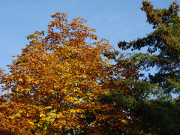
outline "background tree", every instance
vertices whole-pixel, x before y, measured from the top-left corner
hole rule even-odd
[[[136,53],[136,54],[132,56],[132,58],[138,60],[138,61],[137,65],[141,67],[145,70],[149,69],[154,67],[158,69],[157,73],[153,74],[150,74],[147,80],[153,84],[157,84],[159,92],[161,90],[162,95],[158,95],[162,98],[164,98],[168,99],[172,98],[171,94],[173,93],[175,94],[179,94],[180,88],[180,77],[179,79],[180,73],[179,67],[180,61],[180,18],[178,14],[179,9],[179,5],[175,2],[169,6],[169,9],[154,9],[150,2],[146,1],[143,1],[143,6],[141,9],[146,12],[147,18],[147,22],[148,22],[153,25],[153,27],[155,30],[146,37],[142,38],[138,38],[138,39],[130,42],[120,41],[118,45],[120,49],[124,50],[129,49],[134,50],[139,49],[139,50],[144,47],[147,47],[147,53]]]
[[[149,71],[153,68],[157,68],[158,69],[156,73],[149,74],[149,76],[142,80],[144,84],[148,84],[150,89],[146,89],[143,85],[139,85],[139,89],[144,89],[144,93],[145,91],[151,99],[154,94],[154,100],[147,100],[147,98],[142,100],[135,100],[137,104],[136,103],[134,107],[130,107],[134,115],[137,119],[136,124],[139,125],[145,135],[149,133],[154,134],[168,134],[179,134],[179,117],[180,108],[179,103],[180,81],[180,44],[180,18],[178,14],[179,10],[179,6],[175,1],[170,5],[168,9],[154,9],[150,2],[146,1],[143,1],[143,6],[141,9],[146,12],[147,18],[147,22],[153,25],[154,31],[146,36],[148,37],[139,38],[136,40],[128,42],[124,41],[120,41],[118,45],[120,49],[125,50],[130,49],[133,51],[147,48],[147,53],[137,53],[127,54],[130,62],[131,60],[136,62],[135,66],[139,67],[143,70]],[[175,100],[172,94],[175,94]]]
[[[151,90],[155,88],[148,82],[141,80],[140,78],[143,74],[139,73],[140,68],[136,65],[137,61],[133,59],[129,55],[129,54],[126,55],[117,51],[109,51],[104,53],[104,56],[108,57],[110,59],[114,59],[115,64],[112,67],[117,70],[112,71],[114,72],[114,78],[111,79],[111,84],[113,84],[108,87],[109,89],[109,93],[102,96],[101,97],[100,101],[102,102],[109,103],[114,103],[114,110],[119,110],[120,107],[122,112],[125,112],[126,118],[127,121],[125,123],[128,128],[126,130],[122,130],[117,128],[110,128],[107,126],[104,127],[104,130],[108,130],[108,133],[116,135],[123,134],[127,135],[132,134],[137,135],[144,134],[144,132],[137,121],[138,120],[135,113],[136,111],[140,111],[141,107],[142,106],[144,101],[148,100],[150,92]],[[115,111],[110,113],[115,115]],[[117,118],[112,120],[117,121]]]

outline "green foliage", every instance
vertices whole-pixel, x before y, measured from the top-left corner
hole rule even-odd
[[[141,67],[141,68],[146,70],[150,69],[154,67],[158,69],[157,73],[153,74],[150,74],[148,78],[146,80],[154,84],[159,85],[157,86],[161,89],[157,89],[161,91],[163,90],[163,95],[159,95],[163,99],[170,99],[172,98],[171,94],[174,93],[179,94],[180,90],[180,66],[179,68],[180,60],[180,18],[178,14],[179,9],[179,5],[175,2],[169,6],[169,9],[154,9],[150,2],[146,1],[143,1],[143,6],[141,9],[146,12],[147,17],[147,21],[148,23],[153,25],[154,31],[143,38],[139,38],[136,40],[130,42],[120,41],[118,45],[122,50],[124,50],[131,49],[132,51],[138,49],[140,50],[141,48],[146,47],[147,49],[147,53],[138,53],[131,57],[131,59],[135,59],[137,62],[136,66]]]
[[[143,102],[145,103],[141,104],[141,107],[136,110],[136,117],[140,118],[139,119],[136,124],[140,125],[143,130],[146,134],[151,133],[161,135],[170,135],[170,134],[174,135],[178,135],[180,132],[180,127],[179,129],[180,121],[180,103],[179,101],[175,102],[161,101],[156,100],[152,100],[148,102]]]
[[[179,130],[180,121],[179,116],[180,112],[179,99],[171,101],[173,93],[179,96],[180,88],[180,69],[179,65],[180,59],[180,18],[178,14],[179,10],[179,5],[175,2],[169,6],[169,9],[154,9],[150,2],[146,1],[143,1],[143,6],[141,9],[146,12],[147,18],[147,22],[153,26],[154,31],[143,38],[139,38],[136,40],[128,42],[124,41],[120,41],[118,45],[120,49],[125,50],[131,49],[132,51],[137,50],[143,49],[147,49],[147,53],[121,53],[116,51],[109,53],[103,54],[108,57],[115,60],[116,64],[115,68],[120,70],[122,66],[126,67],[124,73],[129,74],[125,77],[121,74],[112,82],[116,84],[126,85],[130,90],[125,92],[120,87],[116,89],[111,89],[110,94],[103,97],[102,100],[111,103],[115,103],[117,108],[122,107],[124,111],[127,111],[131,114],[129,118],[133,120],[133,123],[128,123],[128,125],[131,129],[122,133],[127,134],[144,134],[167,135],[171,134],[178,135],[180,131]],[[128,67],[132,71],[143,70],[147,71],[153,68],[157,68],[158,70],[155,74],[151,74],[147,77],[143,76],[136,71],[136,77],[132,75],[132,73],[128,71]],[[156,97],[158,99],[150,100],[147,98],[152,98],[152,96]],[[117,134],[117,130],[112,132]],[[120,57],[116,58],[118,54]]]

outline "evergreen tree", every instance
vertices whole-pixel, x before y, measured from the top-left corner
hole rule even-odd
[[[146,12],[147,18],[147,22],[153,25],[154,31],[145,37],[132,41],[128,42],[124,41],[120,41],[118,45],[120,49],[125,50],[131,49],[133,51],[142,49],[143,47],[147,48],[147,53],[135,53],[127,54],[129,61],[136,62],[135,66],[147,71],[157,67],[158,71],[154,74],[149,74],[149,76],[144,79],[141,79],[141,85],[139,85],[139,89],[143,89],[141,94],[146,93],[146,96],[151,98],[152,95],[156,95],[158,97],[154,100],[147,100],[147,98],[141,98],[141,100],[134,100],[134,106],[132,107],[127,106],[131,111],[137,119],[134,124],[139,125],[139,130],[143,134],[150,134],[167,135],[171,134],[178,135],[180,131],[179,130],[179,126],[180,118],[179,120],[180,109],[179,98],[178,98],[180,90],[180,34],[180,18],[178,14],[179,10],[179,6],[175,1],[170,5],[168,9],[154,9],[152,4],[147,1],[143,1],[143,6],[141,9]],[[173,98],[172,94],[176,94],[176,100],[172,100]],[[146,90],[143,84],[145,84],[146,88],[149,86]],[[125,98],[127,102],[128,98]]]
[[[149,74],[149,76],[146,80],[152,83],[152,84],[156,84],[158,87],[159,96],[163,99],[170,99],[172,98],[171,94],[173,93],[179,95],[180,89],[180,33],[180,18],[178,14],[179,9],[179,5],[175,2],[169,6],[169,9],[154,9],[150,2],[146,1],[143,1],[143,6],[141,9],[146,12],[147,17],[147,21],[148,23],[153,25],[153,27],[154,31],[151,33],[146,36],[148,37],[139,38],[136,40],[130,42],[120,41],[118,45],[120,49],[124,50],[131,49],[132,51],[135,50],[145,47],[147,48],[147,53],[137,53],[130,58],[132,59],[136,59],[137,63],[136,65],[146,70],[156,67],[158,69],[157,73],[153,74]]]

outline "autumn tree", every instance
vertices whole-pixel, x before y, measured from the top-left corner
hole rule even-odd
[[[95,30],[84,25],[85,20],[78,18],[69,23],[68,22],[66,14],[62,13],[56,13],[51,16],[55,19],[49,23],[47,32],[43,31],[37,32],[26,37],[31,41],[26,47],[22,49],[22,54],[16,55],[17,59],[13,61],[13,65],[9,65],[10,73],[1,75],[1,84],[4,84],[1,91],[10,91],[0,97],[4,100],[8,100],[7,108],[1,113],[1,128],[9,130],[19,134],[23,134],[27,133],[34,134],[56,134],[54,133],[65,134],[73,132],[75,130],[80,130],[85,124],[78,120],[84,117],[83,113],[88,110],[104,109],[97,101],[97,95],[103,94],[102,86],[97,81],[99,78],[105,81],[108,76],[106,69],[108,65],[108,61],[103,59],[100,55],[106,50],[109,50],[111,47],[106,40],[103,40],[92,42],[93,40],[97,40],[98,37],[94,34]],[[89,126],[93,126],[93,122]],[[87,43],[88,39],[90,43]]]
[[[16,134],[63,134],[107,134],[107,131],[103,129],[105,128],[107,124],[110,129],[118,129],[126,132],[128,128],[126,123],[133,120],[128,119],[130,114],[121,107],[115,108],[116,104],[103,101],[101,97],[109,93],[109,88],[115,88],[120,86],[116,85],[112,82],[114,76],[123,71],[117,70],[109,63],[109,59],[102,58],[102,55],[112,49],[107,40],[103,39],[98,40],[98,36],[95,34],[95,30],[84,25],[85,20],[77,17],[70,22],[68,22],[66,13],[57,13],[51,15],[54,20],[49,23],[47,32],[45,31],[38,31],[26,37],[31,41],[22,49],[22,53],[13,57],[17,57],[9,67],[10,71],[6,75],[2,69],[0,71],[0,82],[2,85],[2,91],[6,91],[6,94],[1,95],[0,101],[1,105],[0,120],[0,129],[12,132]],[[127,92],[130,90],[127,86],[121,85],[121,90]],[[122,76],[126,76],[132,73],[127,74],[125,72]],[[136,69],[133,72],[138,72]]]

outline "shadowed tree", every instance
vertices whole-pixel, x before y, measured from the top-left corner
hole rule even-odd
[[[179,5],[175,2],[169,6],[169,9],[154,9],[150,2],[146,1],[143,1],[143,6],[141,9],[146,12],[147,18],[147,22],[153,26],[154,31],[143,38],[139,38],[136,40],[130,42],[120,41],[118,45],[120,49],[124,50],[131,49],[132,51],[138,49],[140,50],[141,48],[146,47],[147,49],[147,53],[137,53],[133,55],[131,59],[135,59],[137,62],[137,66],[141,67],[142,69],[146,70],[150,69],[154,67],[158,69],[158,70],[154,75],[150,74],[146,81],[148,81],[152,83],[157,85],[157,89],[159,93],[159,97],[163,99],[170,99],[172,98],[171,94],[173,93],[179,95],[180,89],[180,66],[179,68],[180,62],[180,18],[178,14],[179,10]]]
[[[156,98],[155,100],[135,100],[137,101],[134,108],[131,109],[131,112],[134,112],[134,115],[137,119],[136,124],[139,125],[143,132],[143,134],[156,134],[160,135],[179,134],[179,116],[180,108],[179,103],[180,81],[180,22],[180,18],[178,14],[179,10],[179,6],[176,1],[170,5],[168,9],[155,9],[151,3],[147,1],[143,1],[143,6],[141,9],[146,12],[147,22],[153,26],[154,31],[145,37],[132,41],[128,42],[124,41],[120,41],[118,45],[120,49],[125,50],[131,49],[133,51],[143,49],[141,48],[147,49],[147,53],[137,53],[127,54],[130,60],[136,62],[135,66],[147,71],[157,67],[158,71],[154,74],[149,74],[149,76],[142,80],[144,84],[149,84],[149,89],[145,89],[144,85],[139,85],[139,89],[144,89],[144,92],[148,94],[149,93],[150,99],[153,94]],[[171,96],[175,93],[175,97]]]

